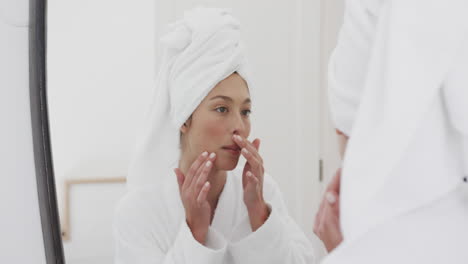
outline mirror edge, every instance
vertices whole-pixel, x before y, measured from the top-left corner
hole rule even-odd
[[[46,83],[46,0],[29,0],[29,76],[31,116],[35,167],[40,214],[46,260],[47,264],[60,264],[65,263],[58,211],[54,176],[50,140],[48,113],[47,108]]]

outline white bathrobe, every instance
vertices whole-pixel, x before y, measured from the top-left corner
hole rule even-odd
[[[468,171],[468,0],[351,0],[346,2],[345,18],[337,46],[331,58],[329,71],[330,79],[330,101],[335,122],[338,129],[350,136],[343,166],[341,194],[341,224],[345,241],[323,263],[468,263],[468,204],[466,185],[462,182]]]
[[[206,245],[202,245],[194,239],[185,219],[184,209],[180,199],[179,192],[175,176],[166,182],[164,191],[159,193],[151,189],[134,191],[126,196],[117,209],[114,226],[114,233],[116,240],[116,264],[176,264],[220,264],[224,263],[253,264],[315,263],[314,250],[310,242],[299,228],[289,216],[281,194],[276,184],[269,175],[265,175],[264,188],[264,196],[271,209],[271,214],[265,223],[256,231],[252,233],[246,207],[243,201],[242,170],[236,170],[228,173],[227,180],[218,202],[213,221],[209,229]]]

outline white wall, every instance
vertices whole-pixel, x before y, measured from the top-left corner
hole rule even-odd
[[[49,0],[48,82],[53,154],[59,194],[59,205],[63,208],[63,183],[66,178],[108,177],[125,176],[134,136],[152,88],[158,60],[155,39],[160,37],[164,25],[182,16],[184,10],[202,4],[209,6],[230,7],[241,22],[242,32],[258,89],[253,91],[252,137],[260,137],[267,171],[277,180],[282,190],[291,214],[312,240],[314,217],[324,184],[319,181],[319,159],[325,159],[327,180],[338,163],[335,140],[328,120],[325,101],[325,64],[340,19],[325,17],[339,14],[343,0],[236,0],[160,0],[154,1],[107,0],[93,1]],[[81,186],[72,190],[72,209],[71,240],[64,245],[68,263],[108,262],[112,251],[110,230],[110,208],[91,202],[102,198],[101,192],[106,192],[110,198],[106,202],[111,208],[123,190],[122,186],[99,185],[95,186]],[[98,216],[97,225],[92,222]],[[107,238],[111,243],[104,243]]]
[[[58,176],[76,172],[77,168],[88,167],[100,168],[100,176],[124,176],[129,155],[130,143],[134,136],[135,127],[140,121],[153,80],[154,65],[153,44],[153,1],[105,0],[96,1],[90,0],[75,1],[69,0],[48,0],[48,80],[51,132],[56,172]]]
[[[327,88],[328,83],[326,78],[329,58],[336,44],[337,40],[338,31],[343,21],[344,0],[322,0],[323,4],[321,8],[321,44],[321,77],[320,108],[321,106],[320,135],[321,140],[320,149],[320,156],[323,161],[323,168],[324,182],[329,182],[336,171],[341,165],[341,159],[339,153],[339,149],[335,130],[330,115],[330,108],[328,103]],[[326,187],[326,184],[322,184],[322,188]]]
[[[28,0],[0,0],[0,121],[1,125],[0,134],[0,173],[2,181],[0,188],[0,263],[22,264],[27,263],[45,263],[45,256],[37,193],[35,167],[34,161],[30,110],[29,85],[29,59],[28,55],[29,9]]]
[[[65,198],[64,187],[65,179],[82,179],[110,177],[125,177],[136,127],[141,121],[148,96],[153,85],[154,61],[154,1],[116,0],[48,0],[48,94],[52,148],[61,220],[64,219]],[[124,192],[124,184],[87,184],[73,185],[70,190],[69,214],[70,218],[70,240],[64,241],[65,256],[68,264],[89,263],[112,263],[113,245],[111,227],[114,205]]]

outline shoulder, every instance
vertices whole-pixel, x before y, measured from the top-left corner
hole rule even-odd
[[[114,212],[114,224],[118,227],[123,228],[128,225],[137,226],[143,226],[149,219],[154,217],[153,214],[157,211],[164,209],[163,205],[157,198],[157,194],[152,193],[150,190],[133,190],[127,192],[120,200],[117,205]]]
[[[181,202],[178,193],[178,189],[174,191],[171,185],[164,185],[159,188],[132,190],[128,191],[120,200],[117,205],[114,212],[114,230],[122,235],[129,236],[135,236],[143,234],[151,234],[163,232],[176,223],[183,213]]]
[[[155,209],[162,210],[166,207],[171,207],[180,200],[178,193],[179,193],[177,183],[174,176],[174,179],[165,178],[159,185],[155,186],[152,185],[145,188],[133,189],[129,189],[125,195],[121,199],[118,204],[116,208],[116,213],[131,213],[140,214],[144,212],[144,210],[152,208]]]

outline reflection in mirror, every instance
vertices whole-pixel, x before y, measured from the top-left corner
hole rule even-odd
[[[240,259],[220,261],[226,256],[210,255],[221,263],[243,263],[241,257],[252,247],[245,239],[259,239],[260,230],[265,230],[265,236],[278,235],[277,230],[286,230],[279,241],[296,234],[300,257],[318,259],[325,253],[322,243],[313,232],[314,217],[325,185],[339,164],[338,152],[326,109],[324,70],[340,21],[341,2],[319,1],[278,1],[270,4],[269,13],[263,11],[265,3],[246,1],[217,1],[232,9],[234,27],[216,21],[216,15],[194,16],[195,21],[205,21],[209,27],[220,24],[229,29],[213,35],[195,49],[197,59],[187,56],[171,71],[180,73],[166,82],[180,88],[170,91],[173,100],[165,100],[152,92],[157,87],[161,89],[157,72],[167,67],[159,40],[167,30],[164,25],[184,18],[184,12],[208,1],[67,1],[49,0],[48,5],[48,96],[51,139],[63,241],[67,263],[112,263],[117,259],[120,263],[149,262],[169,258],[167,252],[174,247],[179,250],[196,248],[200,244],[209,247],[238,243],[238,254],[233,249],[227,254]],[[188,195],[188,187],[177,188],[177,173],[182,187],[193,177],[188,172],[194,161],[203,151],[216,152],[211,174],[207,174],[210,184],[204,189],[206,203],[192,204],[198,197]],[[234,53],[220,45],[227,39],[226,48],[242,40],[240,54],[248,59],[248,68],[230,59]],[[180,116],[165,111],[162,119],[152,119],[146,115],[148,108],[155,109],[165,104]],[[251,161],[239,151],[245,147],[257,157]],[[206,256],[194,249],[188,256],[189,260]],[[249,178],[242,172],[247,163],[249,171],[261,178]],[[256,179],[263,182],[263,194],[254,188]],[[254,148],[258,143],[254,138],[260,138],[260,150],[258,154]],[[233,139],[232,134],[243,136],[243,142]],[[192,209],[201,204],[206,213]],[[171,136],[165,138],[165,128],[171,129]],[[253,166],[261,157],[264,166]],[[222,61],[223,65],[213,63],[210,58]],[[184,35],[177,35],[176,40],[183,42]],[[176,173],[164,169],[180,168]],[[203,225],[197,222],[207,216]],[[182,255],[174,253],[173,258],[178,259]],[[240,30],[235,22],[241,20]],[[196,87],[205,89],[195,93]],[[273,247],[285,248],[281,243]],[[257,20],[260,11],[263,19]],[[188,223],[184,226],[184,214]],[[260,258],[267,254],[256,254]]]

